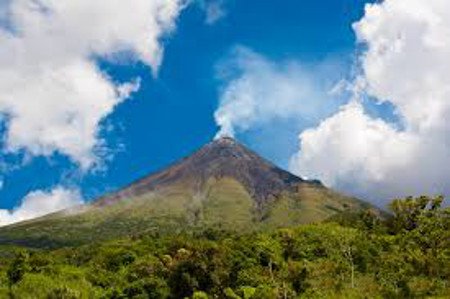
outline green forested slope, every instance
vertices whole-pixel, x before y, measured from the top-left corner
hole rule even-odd
[[[344,196],[318,185],[300,184],[296,192],[286,192],[273,197],[263,208],[256,206],[254,200],[241,183],[232,178],[209,179],[200,191],[193,191],[187,186],[183,184],[172,185],[156,192],[151,192],[140,196],[122,200],[109,206],[90,205],[78,210],[67,211],[7,227],[0,228],[0,244],[18,244],[33,247],[43,247],[52,248],[67,245],[78,245],[102,240],[151,234],[177,233],[208,228],[217,228],[240,232],[246,232],[305,224],[322,221],[340,211],[366,209],[369,205],[354,199]]]
[[[450,210],[441,207],[442,198],[421,198],[394,201],[392,205],[392,218],[382,220],[369,211],[337,214],[330,221],[274,230],[244,233],[214,229],[208,229],[164,235],[147,234],[81,246],[61,248],[52,251],[23,249],[6,246],[0,247],[0,298],[204,298],[373,298],[450,298]],[[243,211],[237,211],[237,219],[241,218]]]

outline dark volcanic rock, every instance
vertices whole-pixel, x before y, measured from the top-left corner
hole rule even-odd
[[[170,167],[140,180],[119,192],[103,197],[94,204],[99,205],[108,205],[118,201],[124,198],[129,198],[141,195],[180,183],[188,184],[192,188],[200,190],[206,181],[211,178],[219,179],[225,177],[233,178],[242,184],[256,201],[259,206],[271,197],[283,192],[292,190],[300,183],[320,184],[320,182],[314,181],[309,182],[286,171],[279,168],[229,137],[225,137],[216,140],[206,145],[192,155],[182,160]]]

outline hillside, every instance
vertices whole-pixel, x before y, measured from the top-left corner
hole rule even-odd
[[[221,138],[208,144],[193,154],[168,168],[144,178],[119,191],[100,198],[91,204],[0,229],[0,244],[21,244],[30,246],[49,247],[78,244],[127,236],[137,236],[145,234],[161,234],[214,228],[241,232],[291,226],[322,221],[342,211],[352,211],[370,208],[370,205],[356,199],[345,196],[323,186],[320,182],[305,180],[279,168],[231,138]]]

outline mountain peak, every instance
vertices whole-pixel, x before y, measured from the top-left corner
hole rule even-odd
[[[207,144],[191,155],[174,164],[168,168],[144,178],[131,185],[127,188],[117,193],[102,198],[97,204],[109,204],[122,199],[141,195],[148,192],[161,190],[167,187],[183,184],[191,187],[194,191],[201,190],[208,180],[212,179],[219,180],[225,178],[231,178],[241,183],[255,200],[258,205],[262,205],[271,198],[276,196],[284,191],[289,191],[293,189],[300,183],[308,183],[308,182],[276,166],[249,149],[231,137],[225,136],[214,140]],[[310,182],[316,184],[318,182]]]
[[[315,181],[306,181],[274,165],[232,138],[224,137],[212,141],[192,154],[167,168],[143,178],[121,190],[103,197],[75,213],[64,211],[28,222],[18,224],[0,231],[0,243],[10,242],[22,244],[24,240],[35,246],[40,246],[42,239],[46,245],[50,240],[58,244],[93,242],[92,240],[139,234],[177,232],[191,228],[221,228],[239,231],[251,231],[256,228],[266,228],[283,227],[320,221],[342,211],[366,209],[368,205],[356,199],[339,194]]]
[[[227,136],[223,136],[218,138],[217,138],[212,142],[213,144],[222,145],[236,145],[238,143],[233,137]]]
[[[227,135],[222,135],[222,136],[215,138],[213,142],[218,141],[216,142],[227,141],[232,142],[236,142],[236,139],[235,141],[234,137]]]

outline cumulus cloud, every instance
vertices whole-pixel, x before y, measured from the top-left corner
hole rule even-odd
[[[49,191],[34,191],[28,194],[23,200],[20,206],[11,211],[5,210],[0,210],[0,226],[3,226],[22,221],[28,220],[75,206],[81,205],[83,202],[82,198],[78,190],[69,189],[59,186]]]
[[[216,137],[231,136],[256,128],[266,126],[275,121],[291,120],[313,123],[336,109],[339,104],[339,100],[332,100],[328,91],[331,85],[328,79],[320,73],[325,71],[330,78],[329,71],[333,68],[332,64],[326,64],[313,70],[309,67],[295,61],[287,61],[283,63],[275,63],[260,55],[246,48],[240,47],[234,51],[231,58],[219,68],[220,78],[226,82],[221,92],[219,106],[215,113],[215,120],[220,129]]]
[[[369,116],[360,102],[356,100],[345,106],[335,115],[323,121],[318,127],[308,130],[300,135],[301,150],[292,160],[291,166],[298,174],[318,176],[328,184],[376,200],[382,206],[390,197],[429,193],[439,193],[450,194],[450,173],[447,169],[450,159],[450,124],[446,119],[450,112],[450,21],[450,2],[441,0],[387,0],[380,3],[367,5],[364,18],[353,26],[359,41],[365,44],[367,49],[361,58],[362,73],[360,80],[364,82],[365,93],[381,102],[391,102],[400,120],[399,124],[393,124],[381,119],[375,119]]]
[[[161,63],[163,55],[162,38],[174,29],[176,19],[184,5],[183,0],[99,0],[95,1],[83,0],[12,0],[7,3],[9,8],[7,15],[9,26],[0,26],[0,113],[4,115],[7,123],[5,137],[5,150],[9,152],[25,151],[30,154],[49,156],[56,152],[66,155],[86,170],[96,162],[96,147],[101,146],[98,134],[100,122],[113,111],[114,107],[126,99],[139,88],[139,80],[122,83],[116,82],[101,70],[96,63],[97,58],[107,59],[113,62],[119,56],[131,60],[138,60],[149,66],[156,73]]]

